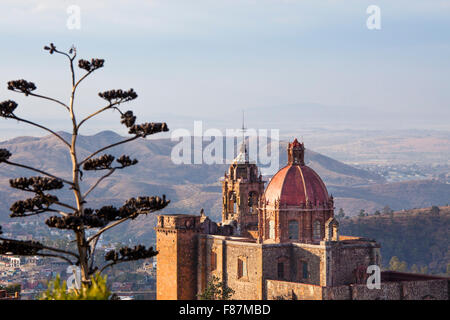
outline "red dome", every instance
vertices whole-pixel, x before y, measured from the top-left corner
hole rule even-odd
[[[289,164],[277,172],[273,177],[268,185],[264,194],[265,200],[272,204],[279,199],[281,204],[296,206],[307,204],[309,200],[313,205],[317,205],[329,202],[328,192],[325,185],[317,173],[312,169],[304,165]]]

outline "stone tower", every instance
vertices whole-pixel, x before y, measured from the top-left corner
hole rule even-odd
[[[244,139],[241,146],[240,152],[234,160],[225,174],[222,184],[223,207],[222,212],[222,223],[225,225],[231,225],[234,229],[234,235],[238,236],[251,237],[256,238],[258,227],[258,205],[259,199],[264,191],[264,182],[261,175],[258,171],[256,164],[250,161],[247,146]]]
[[[159,300],[195,300],[197,293],[197,235],[202,231],[202,216],[190,215],[160,215],[155,229],[156,233],[157,243],[156,248],[159,253],[156,257],[157,263],[157,289],[156,298]]]

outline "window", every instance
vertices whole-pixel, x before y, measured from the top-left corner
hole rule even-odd
[[[307,262],[303,261],[302,260],[301,265],[302,279],[307,279],[308,277],[308,266]]]
[[[217,269],[217,254],[216,252],[212,252],[211,255],[211,271],[213,271]]]
[[[269,238],[271,239],[275,239],[275,222],[272,220],[270,220],[269,223]]]
[[[316,220],[313,225],[313,238],[316,240],[320,240],[321,238],[321,224],[319,220]]]
[[[277,265],[278,280],[279,279],[284,279],[284,264],[283,262],[279,262]]]
[[[248,198],[248,202],[249,212],[251,214],[255,214],[257,213],[258,195],[256,192],[252,191],[249,194]]]
[[[299,228],[298,221],[294,220],[290,220],[288,226],[289,239],[298,240]]]
[[[232,213],[236,213],[237,212],[236,197],[236,193],[234,192],[230,192],[229,199],[229,209]]]
[[[245,257],[242,257],[238,258],[238,279],[247,278],[248,273],[247,272],[247,258]]]
[[[332,240],[334,241],[338,241],[338,226],[335,224],[333,224],[332,231]]]
[[[240,178],[247,179],[247,170],[244,166],[244,168],[238,167],[237,170],[237,178]]]

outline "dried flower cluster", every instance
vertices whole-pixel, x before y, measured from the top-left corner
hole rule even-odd
[[[49,227],[61,229],[80,230],[84,226],[93,228],[97,228],[105,226],[108,222],[98,218],[97,216],[88,214],[82,215],[76,214],[72,214],[67,216],[53,216],[48,218],[45,222]]]
[[[111,261],[115,263],[122,261],[134,261],[136,260],[150,258],[157,255],[158,251],[154,251],[153,246],[147,249],[142,245],[137,245],[132,248],[126,247],[121,247],[118,251],[114,250],[108,251],[105,256],[105,261]]]
[[[38,195],[32,198],[29,198],[24,200],[20,200],[13,203],[10,208],[11,213],[10,216],[13,217],[22,217],[27,215],[26,213],[28,212],[32,214],[36,214],[41,213],[48,211],[48,209],[53,203],[58,202],[58,198],[55,196],[47,194],[41,194],[43,195]]]
[[[115,158],[114,156],[107,154],[104,155],[97,158],[93,158],[86,161],[83,166],[83,169],[87,171],[94,170],[98,170],[111,169],[111,165]]]
[[[56,50],[56,48],[54,44],[52,43],[50,43],[50,47],[48,46],[44,46],[44,50],[50,51],[48,52],[51,54],[53,54]]]
[[[111,165],[115,158],[113,155],[106,154],[97,158],[93,158],[86,161],[83,165],[83,169],[88,171],[93,170],[98,170],[113,169]],[[122,165],[119,167],[115,167],[115,169],[122,169],[126,167],[134,165],[138,163],[138,159],[131,159],[128,155],[123,155],[115,160]]]
[[[137,98],[137,94],[132,88],[127,91],[121,90],[122,89],[115,90],[111,90],[99,93],[99,96],[104,99],[110,102],[110,103],[125,102],[133,100]]]
[[[10,158],[11,154],[7,149],[0,149],[0,163],[3,162],[7,161]]]
[[[19,91],[23,93],[27,96],[29,96],[27,95],[36,89],[35,83],[27,81],[23,79],[20,80],[16,80],[10,81],[8,83],[8,90]]]
[[[124,208],[130,209],[140,214],[145,214],[165,208],[170,202],[170,200],[166,200],[166,196],[164,194],[161,199],[159,196],[153,197],[143,197],[131,198],[125,202],[121,209]]]
[[[13,115],[14,110],[16,109],[18,105],[15,101],[9,100],[8,100],[0,103],[0,116],[3,117],[12,117]]]
[[[125,218],[135,219],[140,214],[144,214],[164,208],[170,201],[165,200],[165,195],[162,197],[141,197],[128,199],[123,206],[119,208],[112,206],[105,206],[99,209],[95,210],[88,208],[83,211],[83,216],[77,213],[66,216],[53,216],[47,219],[45,223],[50,227],[61,229],[79,230],[84,226],[88,228],[98,228],[106,226],[110,222],[119,220]]]
[[[133,112],[129,110],[121,115],[121,123],[125,125],[128,128],[132,127],[135,123],[136,119],[136,116],[134,116]]]
[[[39,192],[51,190],[60,189],[64,187],[63,183],[60,179],[44,177],[36,176],[38,177],[22,177],[14,179],[9,180],[11,188],[14,188],[26,191]]]
[[[124,168],[130,166],[135,165],[139,162],[138,161],[137,159],[132,159],[128,156],[127,155],[123,155],[116,160],[116,161],[121,164],[122,167],[120,168]]]
[[[134,134],[141,137],[146,137],[146,136],[161,132],[165,132],[169,130],[168,127],[166,123],[155,123],[151,122],[153,123],[146,123],[137,125],[133,125],[129,130],[129,134]]]
[[[39,251],[43,249],[43,245],[39,242],[35,241],[30,241],[10,240],[3,240],[0,244],[0,254],[10,254],[28,256],[36,255]]]
[[[105,59],[91,59],[90,63],[88,60],[80,59],[78,63],[79,68],[83,69],[89,72],[90,72],[103,67]]]

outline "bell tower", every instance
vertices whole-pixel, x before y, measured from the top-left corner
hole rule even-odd
[[[238,236],[253,237],[257,237],[258,223],[258,206],[259,200],[264,192],[264,182],[256,164],[249,160],[249,155],[245,139],[243,136],[243,141],[240,148],[240,152],[234,160],[225,174],[222,183],[223,209],[222,210],[222,225],[228,224],[234,226],[234,235]],[[243,131],[245,130],[243,125]]]

